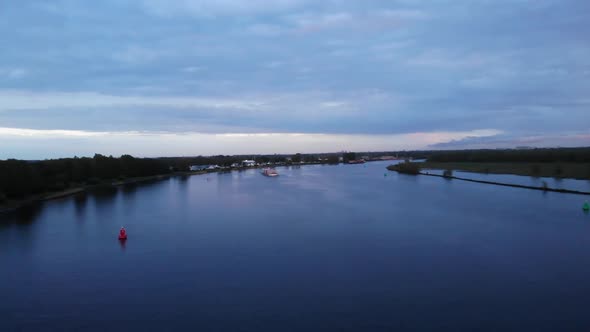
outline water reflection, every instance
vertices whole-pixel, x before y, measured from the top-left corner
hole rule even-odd
[[[124,210],[128,215],[133,211],[135,210],[136,202],[136,196],[138,188],[141,185],[137,184],[127,184],[120,187],[122,203],[125,208]]]
[[[15,239],[16,242],[11,245],[7,243],[0,243],[0,255],[7,249],[9,250],[17,248],[28,250],[34,247],[37,232],[35,232],[33,224],[40,218],[40,215],[43,210],[43,203],[34,203],[6,213],[0,214],[0,231],[8,230],[7,234]],[[6,249],[2,248],[2,245],[7,245]]]
[[[107,205],[113,200],[116,195],[118,191],[116,187],[106,186],[104,187],[100,187],[96,188],[91,191],[92,197],[96,205],[103,206],[103,205]]]
[[[176,178],[179,189],[180,189],[184,192],[186,192],[187,191],[190,177],[189,175],[183,175]]]
[[[120,239],[118,240],[120,245],[120,246],[123,252],[124,250],[125,252],[126,246],[126,244],[127,240],[125,239]]]
[[[222,193],[228,190],[231,192],[234,187],[234,180],[232,175],[230,174],[220,174],[217,178],[216,185],[216,187],[219,193]]]
[[[119,190],[115,187],[106,186],[104,187],[99,187],[94,189],[90,192],[92,200],[94,204],[94,209],[96,214],[104,217],[113,213],[113,209],[116,205],[114,201]]]
[[[0,219],[0,227],[7,227],[13,225],[17,225],[23,227],[27,227],[33,224],[37,219],[43,209],[43,205],[42,201],[37,203],[33,203],[29,205],[24,206],[15,210],[4,213],[1,215],[2,219]]]
[[[120,187],[124,197],[127,197],[132,196],[137,192],[138,186],[137,184],[126,184]]]
[[[85,215],[85,213],[88,201],[88,196],[86,192],[84,192],[74,196],[74,205],[76,216],[78,220],[82,220]]]

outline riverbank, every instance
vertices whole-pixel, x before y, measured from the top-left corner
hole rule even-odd
[[[478,180],[465,178],[454,176],[448,176],[421,172],[420,175],[423,175],[444,178],[450,180],[457,180],[476,183],[487,184],[509,187],[527,189],[534,190],[538,190],[546,192],[552,192],[572,194],[585,195],[590,195],[590,192],[566,189],[560,189],[545,187],[540,187],[523,185],[482,180]]]
[[[422,167],[422,163],[402,163],[388,166],[387,169],[391,171],[395,171],[402,174],[415,175],[413,176],[421,175],[437,177],[443,178],[449,180],[457,180],[485,184],[526,189],[534,190],[538,190],[546,192],[553,192],[586,195],[590,195],[590,192],[576,190],[557,188],[551,188],[545,185],[543,186],[533,186],[510,183],[481,180],[453,176],[451,171],[445,174],[434,174],[422,171],[422,169],[435,169],[454,170],[451,168],[446,167],[442,168],[436,168]],[[448,163],[440,163],[444,165]],[[482,171],[477,173],[483,173]]]
[[[167,174],[163,174],[151,176],[130,178],[111,181],[106,181],[96,184],[73,187],[62,191],[45,193],[32,196],[17,200],[9,200],[0,204],[0,213],[8,212],[36,203],[65,197],[79,194],[100,187],[114,187],[150,181],[156,181],[165,179],[176,176],[182,176],[201,175],[209,172],[204,171],[190,172],[176,172]]]
[[[34,195],[18,200],[10,200],[0,203],[0,213],[8,212],[36,203],[61,198],[82,193],[95,188],[112,186],[113,187],[126,185],[150,181],[154,181],[163,180],[171,177],[180,176],[187,176],[236,171],[269,167],[268,165],[260,165],[262,166],[244,167],[234,167],[213,169],[198,171],[179,171],[170,173],[151,176],[130,178],[115,180],[104,181],[96,184],[72,187],[62,191],[52,192]],[[302,162],[297,164],[275,165],[279,167],[303,166],[308,165],[331,165],[333,164],[314,162],[306,163]]]
[[[500,163],[478,162],[433,162],[427,161],[420,164],[420,169],[450,170],[489,174],[507,174],[536,177],[568,178],[582,180],[590,180],[590,163]]]

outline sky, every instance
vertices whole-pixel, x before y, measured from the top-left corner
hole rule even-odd
[[[0,158],[36,159],[92,155],[179,156],[230,154],[484,148],[590,146],[590,0],[156,0],[46,1],[0,1]]]

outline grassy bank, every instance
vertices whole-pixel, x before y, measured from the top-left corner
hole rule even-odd
[[[470,172],[505,174],[530,175],[526,170],[525,166],[518,163],[519,168],[509,164],[475,163],[452,163],[448,162],[440,163],[419,163],[405,162],[388,166],[387,169],[391,171],[395,171],[402,174],[419,175],[438,177],[444,178],[448,180],[452,179],[470,182],[510,187],[544,191],[547,192],[554,192],[586,195],[590,195],[590,192],[558,188],[550,188],[545,184],[539,187],[510,183],[481,180],[453,176],[452,170],[462,170]],[[535,174],[541,173],[542,169],[538,164],[528,164]],[[559,165],[560,173],[567,169],[570,173],[576,170],[576,168],[566,168],[571,165]],[[443,175],[433,174],[423,170],[438,169],[444,170]],[[544,170],[549,171],[548,166]],[[501,165],[494,168],[494,165]]]
[[[590,192],[566,189],[544,187],[540,187],[523,185],[509,183],[505,183],[492,181],[478,180],[459,177],[454,176],[450,175],[438,175],[434,174],[420,173],[422,175],[437,177],[441,177],[441,178],[458,180],[477,183],[488,184],[509,187],[527,189],[534,190],[538,190],[546,192],[556,192],[561,193],[572,194],[585,195],[590,196]]]
[[[426,170],[430,169],[445,170],[456,170],[479,173],[504,174],[510,174],[537,177],[547,177],[564,178],[583,179],[590,180],[590,163],[500,163],[478,162],[432,162],[428,161],[421,164],[421,169]]]

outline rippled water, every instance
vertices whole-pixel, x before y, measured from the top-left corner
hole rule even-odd
[[[387,172],[383,162],[362,165],[279,167],[279,178],[262,177],[256,170],[180,178],[114,189],[48,202],[36,208],[0,216],[0,331],[44,330],[143,331],[182,330],[217,331],[417,331],[428,330],[529,331],[590,330],[588,303],[590,296],[590,215],[582,213],[583,196],[541,192],[425,177],[413,177]],[[116,239],[120,226],[126,226],[130,239],[123,245]]]

